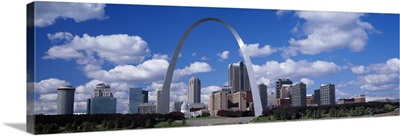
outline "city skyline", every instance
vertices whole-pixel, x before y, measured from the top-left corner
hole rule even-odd
[[[37,24],[36,83],[36,111],[40,113],[55,113],[56,109],[47,105],[55,104],[57,88],[62,85],[71,85],[76,87],[74,112],[83,113],[86,107],[86,100],[96,84],[104,82],[110,85],[117,100],[117,113],[127,113],[128,94],[129,88],[140,87],[149,90],[149,101],[156,101],[155,89],[161,86],[168,63],[177,42],[187,27],[198,19],[209,16],[221,18],[231,24],[239,33],[247,45],[258,83],[266,83],[269,93],[275,88],[274,82],[279,78],[289,78],[294,81],[300,81],[307,84],[307,94],[312,94],[314,90],[319,88],[319,84],[332,83],[336,85],[336,99],[350,97],[359,94],[366,94],[368,100],[379,98],[398,98],[399,69],[398,48],[398,15],[385,14],[329,13],[297,11],[249,10],[229,9],[216,8],[208,9],[180,7],[145,6],[141,7],[132,5],[128,6],[95,4],[89,4],[93,9],[83,9],[82,16],[66,16],[57,11],[57,4],[43,6],[53,12],[55,17],[40,17],[41,13],[37,12],[38,18],[47,21]],[[227,84],[227,68],[228,64],[243,60],[233,37],[228,30],[219,24],[208,22],[201,25],[188,37],[176,67],[171,88],[171,102],[185,99],[188,86],[187,81],[192,76],[197,76],[202,80],[201,101],[207,103],[211,92],[219,89],[222,85]],[[119,12],[132,13],[120,17]],[[326,27],[338,29],[332,31]],[[114,28],[112,29],[96,29],[98,28]],[[57,16],[65,19],[55,19]],[[347,39],[350,35],[354,39]],[[315,45],[315,41],[322,43]]]

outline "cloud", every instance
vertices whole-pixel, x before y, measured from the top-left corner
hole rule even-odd
[[[291,11],[285,10],[278,10],[275,14],[276,16],[281,17],[290,12]]]
[[[247,53],[249,56],[250,57],[261,57],[268,56],[277,51],[277,49],[272,49],[270,45],[265,45],[265,46],[260,48],[259,45],[259,43],[254,43],[256,44],[250,44],[246,45],[246,49]],[[241,52],[241,50],[238,51]]]
[[[294,14],[305,21],[303,25],[296,25],[295,29],[300,30],[296,27],[301,27],[301,31],[297,31],[303,35],[305,35],[301,38],[291,38],[289,41],[290,46],[286,48],[282,54],[285,57],[292,56],[296,56],[298,51],[303,54],[308,54],[312,55],[317,54],[324,52],[329,52],[343,48],[347,48],[352,51],[358,52],[363,50],[368,41],[368,32],[373,33],[371,32],[377,31],[370,23],[362,21],[360,17],[364,16],[363,14],[355,13],[324,12],[299,11]]]
[[[58,79],[56,78],[48,78],[50,79],[41,80],[40,82],[36,83],[35,84],[35,92],[38,93],[42,94],[51,93],[57,92],[57,89],[61,86],[69,85],[69,83],[67,81]]]
[[[165,77],[164,76],[169,64],[167,60],[161,59],[153,59],[145,61],[144,62],[140,64],[135,66],[131,65],[119,65],[109,70],[103,70],[99,67],[98,66],[90,65],[86,66],[84,71],[86,72],[87,77],[104,81],[109,82],[151,82],[159,80],[160,80]],[[191,68],[194,69],[196,68]]]
[[[217,56],[219,56],[220,60],[221,61],[225,60],[229,58],[229,53],[231,52],[227,51],[223,51],[222,53],[218,53]]]
[[[34,23],[35,21],[35,26],[40,27],[50,26],[51,25],[55,23],[57,19],[72,19],[77,23],[93,19],[102,19],[106,18],[104,9],[106,5],[105,4],[85,3],[68,3],[56,2],[58,3],[50,2],[37,2],[35,3],[36,11],[35,18]]]
[[[209,60],[208,59],[208,58],[204,56],[202,58],[201,56],[201,61]]]
[[[51,34],[47,34],[48,39],[53,42],[59,42],[65,40],[65,41],[69,41],[73,39],[74,37],[71,33],[67,32],[56,32],[58,33]]]
[[[201,102],[205,104],[208,104],[210,99],[210,96],[212,92],[217,91],[222,88],[220,86],[216,86],[212,85],[213,86],[209,86],[201,88]]]
[[[168,55],[162,54],[153,54],[153,57],[151,58],[156,59],[161,59],[168,60],[169,59]]]
[[[335,89],[335,93],[336,99],[339,99],[346,98],[350,97],[349,93],[347,93],[341,90],[337,89]]]
[[[45,59],[65,59],[67,60],[72,59],[76,59],[81,62],[85,62],[86,58],[91,58],[92,61],[96,61],[96,57],[97,58],[111,62],[117,64],[136,64],[144,61],[145,57],[150,56],[150,50],[147,45],[146,41],[144,41],[141,37],[137,36],[130,36],[126,34],[102,35],[96,36],[92,36],[85,34],[81,37],[75,36],[71,40],[69,32],[60,32],[64,34],[61,34],[60,33],[48,34],[49,40],[60,39],[66,39],[65,43],[61,45],[57,45],[53,46],[46,52],[46,56],[42,57]]]
[[[311,62],[304,60],[295,61],[291,59],[286,59],[286,61],[280,63],[276,61],[269,61],[262,65],[253,65],[254,71],[257,78],[263,77],[276,78],[297,78],[316,77],[320,77],[334,74],[340,72],[341,70],[340,66],[339,66],[332,62],[322,61],[317,61]]]
[[[57,99],[58,94],[56,93],[52,93],[48,94],[41,94],[39,98],[41,101],[56,101]]]
[[[194,52],[190,55],[195,56],[196,56],[196,52]]]
[[[299,80],[307,85],[307,87],[312,86],[314,85],[314,81],[310,79],[306,78],[302,78]]]
[[[174,74],[178,77],[190,75],[198,73],[203,73],[212,71],[212,67],[207,63],[205,62],[193,62],[195,63],[191,63],[189,67],[187,66],[184,67],[186,68],[180,69],[175,70]]]
[[[352,66],[351,71],[357,75],[361,85],[360,87],[362,90],[369,91],[390,91],[399,90],[398,85],[399,81],[400,61],[398,58],[392,58],[383,63],[379,63],[373,64],[366,66],[361,65],[359,66]]]

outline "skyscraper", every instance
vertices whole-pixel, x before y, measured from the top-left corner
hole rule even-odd
[[[249,79],[246,66],[241,60],[240,62],[236,63],[229,64],[228,69],[228,86],[231,86],[233,89],[233,91],[246,91],[251,90]]]
[[[70,86],[62,86],[57,89],[58,90],[57,103],[57,114],[73,114],[74,110],[73,108],[74,106],[74,96],[75,88],[74,88]]]
[[[169,106],[170,102],[169,104],[170,100],[170,97],[168,96],[166,101],[165,102],[160,100],[163,100],[161,99],[161,95],[162,87],[160,87],[156,89],[156,94],[157,98],[156,107],[157,105],[156,110],[158,113],[159,111],[159,107],[157,106],[162,106],[166,107],[166,113],[169,113],[170,105]]]
[[[307,103],[306,102],[306,84],[305,84],[301,82],[299,83],[294,84],[290,87],[291,97],[291,106],[294,107],[305,107]]]
[[[281,92],[283,85],[292,85],[292,81],[290,79],[286,79],[285,78],[281,79],[278,79],[276,82],[276,90],[275,88],[276,95],[276,99],[282,98],[281,95],[282,93]]]
[[[144,103],[144,97],[142,88],[130,88],[129,93],[129,102],[128,113],[138,113],[138,108],[140,104]]]
[[[174,104],[174,110],[172,111],[179,112],[181,111],[181,107],[183,103],[183,101],[175,101]]]
[[[321,103],[320,102],[321,99],[320,96],[320,89],[316,89],[315,91],[314,89],[314,95],[315,103],[318,107]]]
[[[265,110],[268,108],[268,98],[267,89],[267,85],[263,84],[259,84],[258,87],[260,95],[261,102],[262,106],[262,109]]]
[[[189,86],[188,101],[189,104],[194,103],[200,103],[201,101],[200,97],[201,95],[201,91],[200,93],[201,87],[201,82],[198,77],[194,76],[190,78],[189,82]]]
[[[109,114],[116,113],[116,103],[117,99],[115,98],[111,92],[110,86],[106,84],[102,83],[96,85],[94,91],[92,95],[92,98],[89,98],[87,101],[87,114]]]
[[[142,90],[142,101],[143,99],[142,103],[148,103],[148,91],[144,90]]]
[[[333,84],[322,84],[320,87],[320,105],[335,105],[335,85]]]

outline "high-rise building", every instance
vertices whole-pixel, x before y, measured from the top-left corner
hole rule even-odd
[[[156,113],[156,105],[148,103],[143,103],[139,105],[138,108],[138,113],[145,114],[151,114]]]
[[[57,99],[57,114],[73,114],[74,110],[74,96],[75,88],[74,88],[70,86],[62,86],[57,89],[58,94]]]
[[[307,106],[317,106],[315,103],[315,96],[312,94],[310,94],[306,96],[307,102]]]
[[[102,83],[96,85],[94,91],[92,95],[92,98],[89,98],[87,101],[87,114],[111,114],[116,113],[116,106],[117,100],[113,95],[111,92],[110,86],[106,84]]]
[[[315,91],[314,89],[314,95],[315,103],[317,106],[321,105],[320,100],[321,100],[320,95],[320,89],[316,89]]]
[[[306,84],[305,84],[301,82],[299,83],[294,84],[290,87],[291,97],[291,106],[294,107],[305,107],[307,105],[306,100]]]
[[[143,99],[142,103],[148,103],[148,91],[144,90],[142,90],[142,101]]]
[[[138,113],[138,109],[140,104],[144,103],[148,103],[145,101],[149,101],[147,100],[143,100],[149,97],[145,95],[148,95],[147,91],[145,91],[141,88],[130,88],[129,92],[129,96],[128,113]]]
[[[270,92],[269,94],[268,92],[268,98],[267,99],[268,103],[268,107],[272,107],[270,108],[277,106],[277,103],[275,97],[276,99],[275,93],[274,92]]]
[[[170,107],[169,109],[170,105],[170,97],[168,96],[166,100],[167,101],[161,101],[162,99],[161,100],[161,95],[162,87],[160,87],[156,89],[157,100],[156,105],[157,105],[156,109],[157,113],[159,111],[159,107],[157,106],[164,106],[166,109],[166,111],[164,112],[169,113]]]
[[[179,112],[181,111],[181,107],[183,103],[183,101],[175,101],[174,104],[174,110],[172,111]]]
[[[340,99],[338,100],[338,104],[353,104],[355,100],[354,98],[346,98],[344,99]]]
[[[335,85],[333,84],[322,84],[320,87],[320,105],[335,105]]]
[[[359,95],[355,95],[354,98],[354,103],[365,103],[366,101],[365,95],[363,94],[357,94]]]
[[[245,91],[237,91],[231,94],[227,94],[229,95],[227,96],[231,95],[231,96],[230,100],[229,97],[228,98],[228,108],[235,111],[245,111],[247,110],[246,93]],[[229,100],[230,101],[231,104],[229,104]]]
[[[235,63],[229,64],[228,69],[228,86],[231,86],[233,89],[233,91],[247,91],[251,90],[250,82],[249,81],[249,77],[247,71],[246,65],[241,61],[237,63]]]
[[[228,96],[231,92],[231,90],[227,88],[223,88],[217,91],[214,91],[210,96],[210,100],[209,104],[210,114],[215,116],[219,110],[227,110],[228,108],[229,99]]]
[[[263,84],[259,84],[258,87],[260,95],[261,102],[262,106],[262,109],[265,110],[268,108],[268,96],[267,89],[267,85]]]
[[[279,79],[275,82],[276,84],[275,89],[276,95],[276,99],[283,98],[287,98],[285,97],[281,97],[282,92],[281,94],[282,87],[285,85],[289,85],[288,86],[292,85],[292,81],[289,79],[282,78],[284,79]],[[288,90],[287,92],[289,92]],[[289,95],[288,93],[287,95]]]
[[[188,104],[195,103],[200,103],[201,101],[200,97],[201,95],[201,91],[200,93],[201,87],[201,83],[198,77],[194,76],[190,78],[189,83],[189,87],[188,100]]]

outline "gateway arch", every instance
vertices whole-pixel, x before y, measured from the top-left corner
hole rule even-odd
[[[254,108],[255,116],[258,116],[262,114],[262,109],[260,97],[259,92],[256,81],[254,72],[251,61],[246,51],[246,47],[244,43],[235,29],[234,29],[226,22],[220,19],[216,18],[204,18],[197,21],[190,26],[185,32],[178,43],[170,62],[167,71],[162,88],[159,101],[157,103],[157,113],[166,114],[167,114],[169,110],[169,106],[170,88],[173,74],[177,61],[180,52],[184,42],[192,30],[198,25],[204,22],[210,21],[214,21],[218,22],[222,24],[229,29],[234,36],[237,41],[241,51],[243,57],[246,64],[247,70],[249,77],[249,81],[251,86]]]

